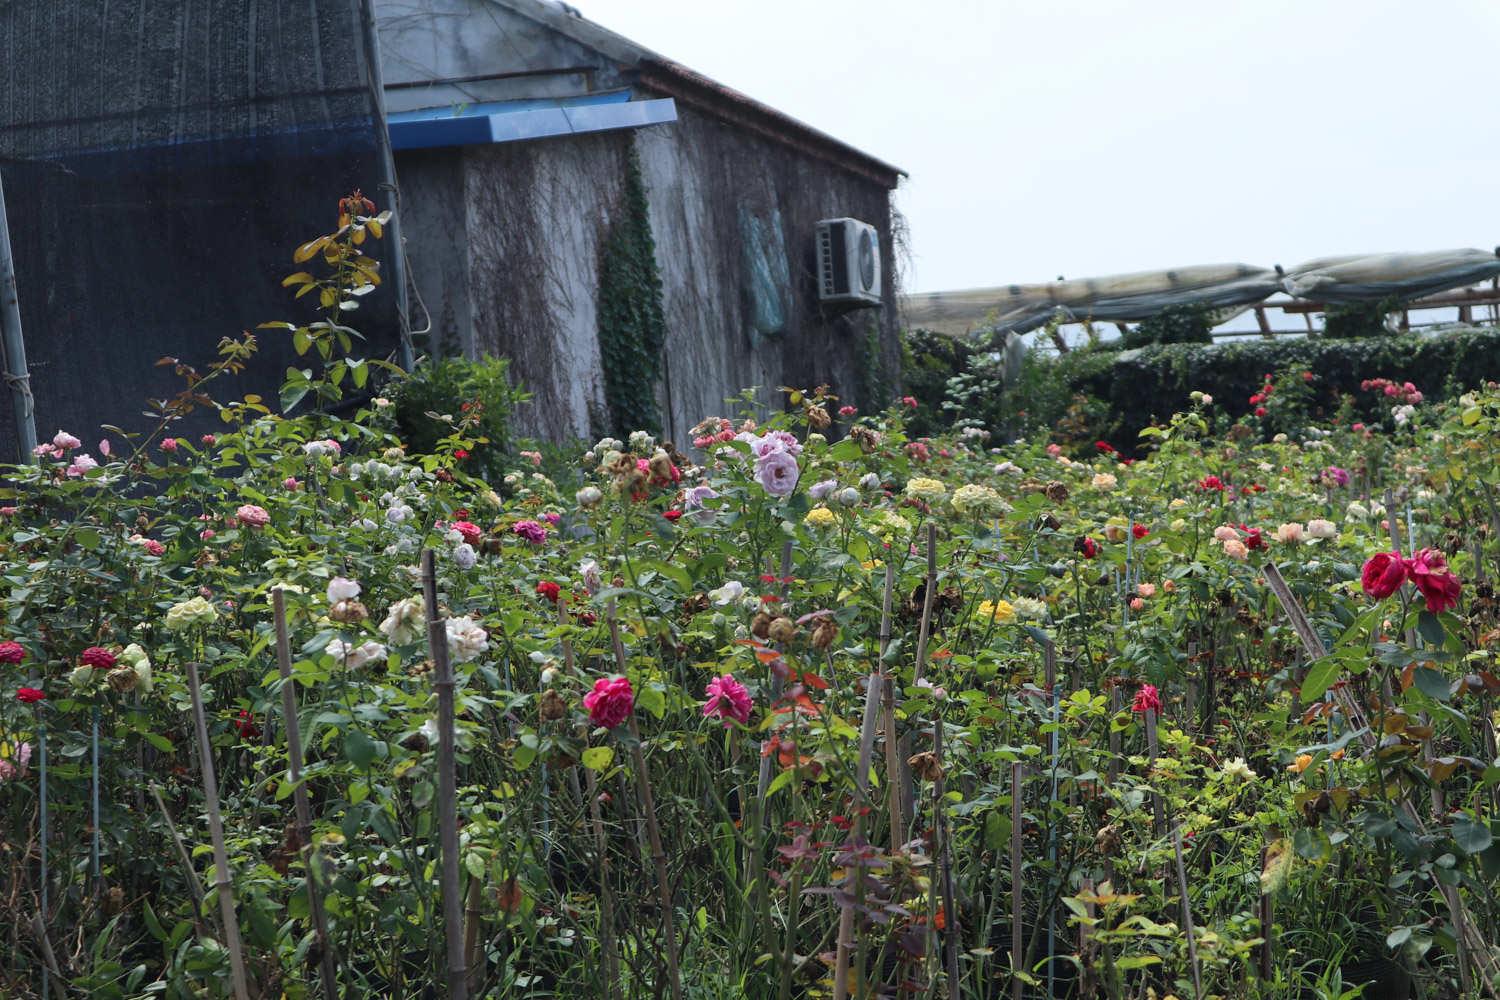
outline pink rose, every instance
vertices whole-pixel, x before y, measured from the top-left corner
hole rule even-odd
[[[294,492],[300,489],[302,484],[294,477],[289,476],[284,480],[282,485],[286,490]]]
[[[611,729],[623,723],[630,715],[633,708],[634,694],[628,678],[617,676],[597,679],[591,691],[583,699],[583,703],[589,714],[591,721],[597,726]]]
[[[235,517],[239,522],[256,528],[263,527],[269,523],[270,515],[265,509],[257,505],[247,504],[240,506],[236,511]]]
[[[768,454],[756,462],[755,477],[769,495],[783,497],[792,493],[796,487],[800,473],[796,458],[788,452],[779,451]]]
[[[1368,559],[1362,568],[1362,586],[1365,593],[1375,600],[1382,600],[1395,593],[1406,579],[1407,571],[1400,553],[1393,551],[1378,553]]]
[[[710,680],[705,690],[705,700],[702,711],[704,718],[720,718],[728,729],[731,720],[744,724],[748,722],[752,707],[752,701],[746,687],[729,673]]]
[[[178,440],[174,437],[170,437],[162,440],[160,444],[161,450],[170,453],[175,452],[178,447]]]

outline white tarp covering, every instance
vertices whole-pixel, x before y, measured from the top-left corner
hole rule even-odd
[[[1500,275],[1500,255],[1472,248],[1424,253],[1397,253],[1323,258],[1307,262],[1287,272],[1282,281],[1283,290],[1294,297],[1324,302],[1372,301],[1394,296],[1408,300],[1437,292],[1466,286]]]
[[[1311,260],[1285,272],[1238,263],[1195,266],[1084,279],[910,295],[903,298],[904,319],[910,326],[958,335],[981,329],[1023,333],[1040,327],[1056,317],[1066,322],[1139,322],[1171,306],[1196,305],[1221,313],[1217,320],[1283,291],[1297,298],[1328,303],[1376,301],[1393,295],[1407,302],[1443,290],[1465,287],[1500,275],[1500,252],[1461,249],[1426,253],[1352,255]]]

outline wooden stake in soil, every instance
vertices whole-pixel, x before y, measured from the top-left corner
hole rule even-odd
[[[949,841],[945,803],[945,785],[943,773],[943,722],[940,714],[934,722],[933,735],[933,751],[937,769],[933,790],[933,816],[934,836],[938,844],[942,887],[944,924],[943,933],[947,985],[950,1000],[960,1000],[960,981],[957,948],[960,931],[957,920],[952,872],[951,846]]]
[[[421,568],[430,656],[434,665],[434,683],[438,705],[438,814],[441,851],[440,885],[445,937],[449,1000],[467,1000],[468,990],[463,942],[462,899],[459,870],[456,792],[454,683],[447,642],[446,624],[438,609],[434,555],[431,549],[423,549],[421,556]]]
[[[1010,865],[1012,888],[1011,943],[1012,990],[1013,1000],[1022,1000],[1024,984],[1019,975],[1024,957],[1022,953],[1022,932],[1023,898],[1021,872],[1022,840],[1022,787],[1024,772],[1023,765],[1017,762],[1012,764],[1011,784],[1012,790],[1011,818]]]
[[[150,787],[150,791],[167,827],[171,838],[175,846],[194,905],[192,916],[195,932],[200,937],[206,936],[208,932],[203,922],[204,898],[196,872],[185,844],[162,798],[158,786],[153,783]]]
[[[1195,934],[1186,876],[1180,827],[1174,827],[1172,834],[1177,876],[1180,889],[1184,931],[1186,936],[1194,988],[1195,1000],[1203,1000],[1200,969],[1196,946]]]
[[[885,568],[885,585],[877,662],[867,678],[857,765],[855,815],[852,843],[858,844],[863,838],[865,814],[869,799],[869,775],[872,762],[882,689],[883,657],[891,636],[891,618],[894,570],[888,563]],[[849,995],[850,956],[855,944],[853,894],[861,875],[858,865],[850,864],[845,879],[845,890],[852,900],[841,905],[840,920],[837,934],[834,985],[834,1000],[845,1000]]]
[[[247,980],[224,841],[212,752],[201,694],[197,664],[189,661],[187,668],[191,699],[199,743],[201,772],[215,867],[215,886],[223,924],[226,946],[230,956],[232,984],[237,1000],[249,1000]]]
[[[289,630],[286,617],[284,593],[279,586],[272,591],[273,613],[279,674],[282,680],[282,704],[287,743],[288,778],[293,787],[294,810],[308,893],[309,908],[320,953],[320,966],[323,992],[327,1000],[337,1000],[337,961],[333,944],[328,934],[321,883],[323,876],[322,861],[312,841],[310,807],[302,775],[303,755],[291,656]]]
[[[656,879],[664,929],[666,961],[673,1000],[681,1000],[682,992],[679,969],[672,894],[665,855],[654,805],[654,799],[648,770],[642,749],[642,740],[634,711],[627,720],[633,741],[630,749],[633,767],[636,772],[638,796],[645,822]],[[608,623],[618,671],[624,676],[627,667],[626,658],[613,602],[608,607]]]
[[[1439,890],[1445,898],[1457,934],[1460,977],[1466,984],[1472,972],[1477,974],[1484,993],[1500,999],[1500,969],[1490,952],[1490,945],[1474,920],[1470,917],[1456,888],[1439,883]],[[1306,614],[1275,565],[1268,562],[1262,569],[1268,585],[1276,596],[1311,660],[1321,659],[1328,652],[1308,620]],[[1335,701],[1350,724],[1358,727],[1361,741],[1367,750],[1374,751],[1378,739],[1371,731],[1362,709],[1347,688],[1335,689]],[[1400,807],[1418,834],[1426,833],[1426,825],[1411,802],[1403,798]]]

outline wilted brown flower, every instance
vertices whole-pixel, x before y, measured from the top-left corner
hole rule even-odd
[[[1055,503],[1061,503],[1066,502],[1070,495],[1067,487],[1063,482],[1053,480],[1047,483],[1044,488],[1044,492],[1048,499]]]
[[[349,599],[335,603],[330,609],[329,616],[334,621],[345,624],[356,624],[364,621],[370,616],[367,607],[357,600]]]
[[[139,676],[133,667],[121,666],[111,670],[106,676],[107,682],[111,689],[119,693],[126,693],[136,688],[139,682]]]
[[[542,692],[539,701],[539,716],[542,722],[557,720],[564,717],[567,713],[567,702],[556,690],[549,688]]]
[[[756,614],[752,620],[750,628],[751,634],[758,638],[763,640],[767,638],[772,620],[771,616],[762,610]]]
[[[790,618],[783,617],[775,617],[768,626],[768,633],[770,640],[783,645],[793,642],[797,634],[797,628]]]
[[[805,414],[810,427],[817,431],[826,430],[831,424],[831,419],[826,409],[820,405],[814,405],[806,408]]]
[[[908,761],[914,775],[922,781],[935,782],[943,776],[943,769],[936,755],[930,751],[924,751],[911,756]]]
[[[835,621],[830,617],[819,618],[814,626],[811,637],[811,643],[814,648],[820,651],[826,651],[832,646],[838,636],[838,627]]]

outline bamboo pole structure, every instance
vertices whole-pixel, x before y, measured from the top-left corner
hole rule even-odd
[[[182,866],[189,893],[193,900],[194,906],[192,919],[196,935],[206,936],[207,931],[202,918],[205,901],[191,858],[184,842],[168,810],[156,784],[152,782],[150,791],[167,827]]]
[[[230,957],[232,986],[237,1000],[248,1000],[249,992],[224,840],[213,757],[201,693],[197,664],[190,661],[187,665],[189,686],[199,745],[200,766],[215,867],[215,886],[222,920],[226,946]]]
[[[642,740],[635,713],[629,715],[628,726],[633,741],[630,749],[633,766],[637,774],[637,792],[646,827],[649,846],[656,877],[659,902],[662,912],[665,946],[665,957],[673,1000],[681,1000],[682,993],[671,886],[666,864],[666,858],[656,814],[649,773],[642,748]],[[618,670],[622,675],[626,673],[627,662],[614,604],[611,600],[607,611],[609,630]]]
[[[948,834],[943,767],[944,747],[944,724],[940,713],[933,726],[933,753],[936,760],[937,771],[933,789],[933,811],[934,837],[937,841],[942,889],[944,922],[943,937],[947,987],[950,1000],[960,1000],[960,982],[957,947],[960,934],[957,918],[952,870],[951,846]]]
[[[1012,797],[1011,810],[1010,869],[1012,887],[1011,942],[1012,992],[1013,1000],[1023,1000],[1024,984],[1019,974],[1021,970],[1020,963],[1024,960],[1022,938],[1023,898],[1021,872],[1022,842],[1022,784],[1025,767],[1019,762],[1013,762],[1011,774]]]
[[[888,562],[885,568],[885,585],[879,643],[876,662],[867,678],[856,777],[856,796],[853,844],[858,845],[863,836],[865,808],[868,802],[869,778],[882,691],[883,657],[891,637],[891,617],[894,582],[894,569]],[[845,1000],[849,995],[850,958],[855,942],[853,901],[842,903],[836,943],[834,986],[834,1000]],[[845,879],[845,890],[851,897],[861,875],[858,864],[850,864]]]
[[[290,647],[290,637],[285,608],[285,597],[281,587],[272,590],[272,600],[278,670],[282,681],[282,702],[287,744],[288,779],[291,784],[298,835],[307,885],[310,913],[319,950],[322,990],[327,1000],[337,1000],[337,958],[328,931],[321,884],[323,875],[321,858],[312,842],[310,806],[305,786],[302,780],[303,753]]]
[[[1191,909],[1182,845],[1180,826],[1174,826],[1172,833],[1177,878],[1180,890],[1183,921],[1183,928],[1186,938],[1190,961],[1195,1000],[1203,1000],[1200,965],[1196,947],[1196,938]]]
[[[1491,955],[1490,945],[1474,920],[1470,917],[1456,888],[1440,883],[1438,887],[1446,902],[1456,931],[1461,978],[1467,981],[1471,973],[1477,973],[1483,992],[1494,998],[1500,998],[1500,966]],[[1328,654],[1308,619],[1305,611],[1274,564],[1268,562],[1262,570],[1268,584],[1276,596],[1310,659],[1320,659]],[[1346,688],[1335,690],[1335,700],[1349,724],[1358,727],[1362,744],[1373,753],[1377,746],[1377,736],[1371,731],[1363,710]],[[1426,824],[1410,801],[1402,797],[1400,807],[1418,834],[1426,833]]]
[[[432,549],[422,549],[421,570],[430,657],[434,665],[434,683],[438,706],[438,816],[441,853],[440,884],[445,940],[446,973],[449,1000],[467,1000],[468,988],[463,941],[462,908],[458,850],[456,771],[454,748],[454,681],[447,643],[446,623],[439,613],[434,555]]]

